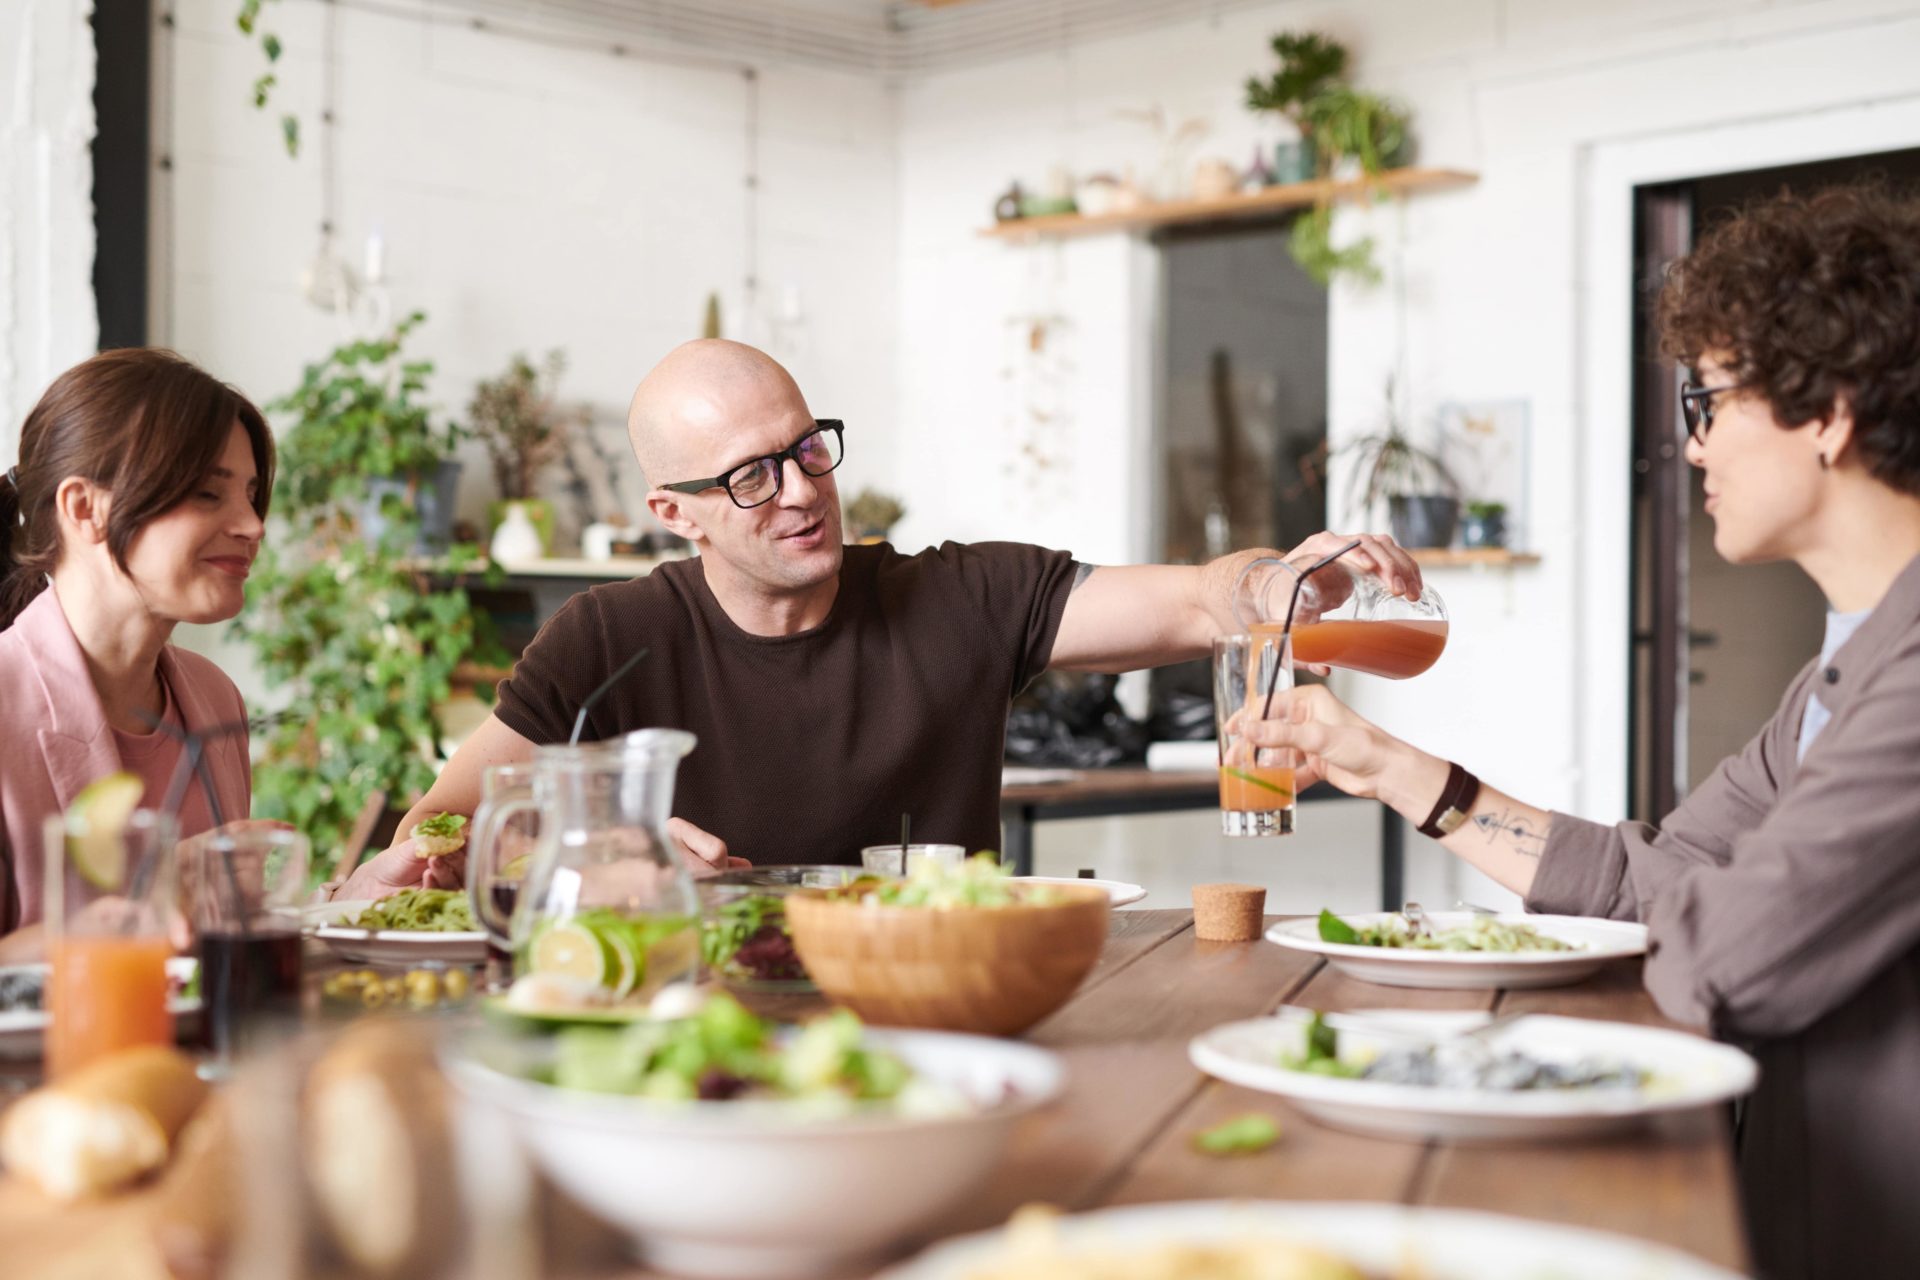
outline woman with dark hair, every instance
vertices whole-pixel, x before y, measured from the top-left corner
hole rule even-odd
[[[22,425],[18,462],[0,474],[0,742],[7,744],[0,765],[0,934],[39,921],[42,886],[41,826],[90,782],[123,768],[147,781],[146,803],[158,804],[182,754],[181,740],[165,728],[208,734],[205,759],[222,815],[244,820],[251,804],[245,705],[233,683],[211,661],[167,643],[176,624],[228,621],[243,607],[245,582],[262,538],[275,464],[272,437],[260,412],[244,396],[177,355],[151,348],[104,351],[59,376]],[[202,788],[189,788],[179,814],[183,838],[213,827],[213,808]]]
[[[1285,717],[1254,726],[1256,740],[1305,752],[1302,787],[1322,777],[1354,795],[1378,797],[1541,912],[1642,919],[1651,932],[1644,980],[1665,1014],[1751,1047],[1763,1069],[1737,1135],[1748,1221],[1761,1274],[1780,1277],[1920,1276],[1920,1224],[1910,1174],[1920,1143],[1920,201],[1858,187],[1753,206],[1705,238],[1669,277],[1659,305],[1664,352],[1696,372],[1681,394],[1689,463],[1701,469],[1718,552],[1736,564],[1794,560],[1823,590],[1830,607],[1823,650],[1789,686],[1773,718],[1659,825],[1603,825],[1522,804],[1366,722],[1321,688],[1299,690]]]

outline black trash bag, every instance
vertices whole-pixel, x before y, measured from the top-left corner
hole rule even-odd
[[[1211,684],[1211,661],[1203,659],[1155,669],[1150,674],[1147,728],[1152,742],[1212,740],[1217,734]]]
[[[1008,762],[1032,766],[1086,769],[1143,762],[1149,737],[1145,726],[1127,716],[1115,696],[1117,676],[1048,671],[1016,699],[1009,715],[1005,756]]]

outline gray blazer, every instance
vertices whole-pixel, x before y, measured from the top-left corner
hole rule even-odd
[[[1920,1161],[1920,559],[1914,560],[1825,669],[1812,662],[1793,682],[1773,717],[1739,755],[1729,758],[1656,829],[1636,822],[1610,827],[1555,813],[1527,906],[1536,911],[1639,919],[1650,927],[1647,987],[1665,1014],[1749,1047],[1761,1061],[1761,1081],[1743,1116],[1740,1139],[1741,1174],[1756,1262],[1770,1277],[1920,1277],[1920,1195],[1911,1172]],[[1807,699],[1815,689],[1833,717],[1797,765],[1797,738]]]

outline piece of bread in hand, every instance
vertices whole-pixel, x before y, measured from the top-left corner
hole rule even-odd
[[[176,1136],[207,1096],[207,1087],[198,1077],[191,1061],[170,1047],[148,1046],[124,1050],[99,1060],[60,1081],[31,1092],[9,1109],[0,1125],[0,1160],[55,1199],[70,1201],[111,1192],[164,1166]]]
[[[409,833],[414,842],[416,855],[423,858],[449,855],[463,848],[467,839],[465,828],[469,819],[463,815],[442,812],[413,825]]]

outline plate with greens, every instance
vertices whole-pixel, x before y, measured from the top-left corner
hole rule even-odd
[[[1548,1015],[1492,1019],[1485,1013],[1385,1010],[1337,1015],[1284,1007],[1274,1016],[1217,1026],[1189,1042],[1190,1059],[1204,1072],[1234,1084],[1280,1095],[1311,1117],[1336,1127],[1387,1137],[1465,1141],[1540,1141],[1607,1133],[1629,1128],[1657,1114],[1722,1103],[1752,1090],[1758,1068],[1745,1052],[1684,1031]]]
[[[486,958],[486,934],[477,927],[465,891],[409,888],[384,899],[336,901],[308,909],[307,919],[316,936],[346,961],[365,964],[414,964],[424,961],[477,964]]]
[[[1644,925],[1603,919],[1517,913],[1430,912],[1418,924],[1397,912],[1339,915],[1324,909],[1319,916],[1287,920],[1268,929],[1266,939],[1279,945],[1324,956],[1331,965],[1350,976],[1383,985],[1435,989],[1537,988],[1570,984],[1586,978],[1611,961],[1645,954],[1648,936]]]

